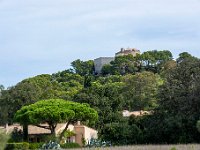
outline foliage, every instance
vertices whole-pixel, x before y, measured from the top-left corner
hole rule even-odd
[[[5,150],[19,150],[17,149],[24,150],[28,150],[29,148],[29,143],[24,142],[22,143],[8,143],[6,146]]]
[[[66,138],[71,137],[76,135],[73,131],[67,130],[66,132],[65,130],[64,137]]]
[[[42,122],[47,121],[55,126],[45,126],[53,129],[58,122],[65,122],[74,123],[78,120],[89,126],[98,129],[99,136],[101,140],[110,141],[115,145],[135,144],[184,143],[195,143],[200,141],[200,134],[198,133],[200,113],[200,103],[199,99],[200,95],[200,60],[186,52],[180,54],[175,61],[170,51],[166,50],[159,51],[154,49],[153,51],[147,51],[134,57],[131,55],[117,57],[109,64],[105,65],[102,69],[102,74],[98,75],[94,75],[94,62],[90,60],[86,61],[76,60],[72,62],[72,69],[65,70],[51,75],[40,75],[32,78],[26,79],[16,85],[6,90],[1,87],[0,104],[0,124],[12,123],[15,112],[22,107],[24,114],[20,116],[22,123],[28,122],[37,125]],[[70,102],[70,107],[58,107],[56,99],[61,99],[59,98],[80,103],[85,107],[89,104],[92,110],[97,110],[93,113],[87,110],[82,112],[82,107],[79,107],[79,104]],[[42,99],[52,99],[52,107],[54,103],[56,106],[51,109],[49,105],[41,108],[36,106],[29,112],[29,106],[21,107],[32,104]],[[121,115],[123,110],[135,111],[142,110],[151,111],[150,115],[135,117],[133,116],[125,118]],[[93,119],[89,119],[85,114],[93,114]],[[61,110],[68,110],[61,116]],[[94,119],[98,115],[98,120]],[[56,122],[50,122],[51,119]],[[84,119],[79,117],[87,117]]]
[[[67,143],[59,145],[61,146],[61,148],[69,149],[74,148],[80,148],[80,145],[77,143]]]
[[[13,121],[13,117],[16,111],[20,109],[22,106],[31,104],[36,102],[42,99],[59,98],[70,100],[71,100],[74,95],[83,88],[84,80],[84,78],[77,74],[70,73],[67,71],[62,71],[64,72],[59,72],[52,75],[43,74],[45,75],[39,75],[35,77],[26,79],[22,81],[15,86],[14,86],[7,90],[3,90],[2,93],[2,97],[0,97],[0,109],[5,113],[0,115],[3,119],[2,124],[8,123],[12,123]]]
[[[177,150],[176,147],[174,147],[169,150]]]
[[[21,129],[15,128],[14,129],[11,134],[9,141],[10,143],[15,142],[23,142],[23,131]]]
[[[85,138],[83,137],[82,136],[81,140],[83,147],[86,146],[86,142],[87,142]]]
[[[7,142],[10,137],[11,136],[7,134],[2,130],[0,128],[0,150],[1,148],[4,149],[5,147]]]
[[[110,147],[111,146],[111,142],[107,141],[103,141],[99,139],[94,139],[92,138],[87,146],[88,147]]]
[[[200,138],[196,126],[197,120],[198,122],[200,115],[200,111],[199,109],[200,105],[199,96],[200,87],[198,83],[200,82],[200,60],[195,58],[193,59],[186,59],[181,62],[173,69],[166,74],[166,79],[163,85],[159,90],[159,106],[154,115],[155,115],[148,123],[148,127],[150,135],[154,134],[156,130],[157,136],[157,140],[153,142],[182,143],[198,142]],[[153,125],[156,125],[156,128],[152,128]],[[148,138],[150,139],[154,137]],[[162,136],[162,141],[161,139]]]
[[[15,86],[10,88],[10,89],[3,92],[2,95],[2,100],[0,101],[1,105],[2,106],[6,106],[7,109],[6,110],[5,115],[6,113],[8,114],[8,118],[7,122],[12,123],[12,120],[8,120],[12,118],[13,118],[15,112],[25,105],[31,104],[41,99],[52,98],[57,97],[56,88],[57,88],[55,84],[51,82],[51,76],[49,75],[40,75],[35,77],[27,79],[26,79],[22,81]]]
[[[154,109],[157,105],[157,94],[159,86],[162,84],[162,80],[159,75],[151,73],[152,72],[141,72],[143,73],[138,73],[135,75],[127,75],[123,77],[123,80],[125,84],[124,89],[124,97],[126,97],[126,103],[125,107],[130,110],[150,110]]]
[[[198,131],[199,133],[200,131],[200,120],[198,121],[197,122],[196,126]]]
[[[74,97],[74,101],[82,103],[87,103],[91,105],[91,107],[95,108],[96,109],[98,113],[99,119],[95,125],[98,130],[99,128],[99,133],[101,132],[101,128],[102,130],[107,122],[108,123],[115,121],[113,120],[118,120],[121,115],[118,111],[122,110],[123,106],[123,98],[120,91],[121,91],[123,87],[123,83],[121,82],[117,82],[120,80],[118,80],[115,75],[114,77],[100,78],[94,82],[93,81],[90,88],[85,89],[78,94]]]
[[[40,149],[44,143],[29,143],[29,149],[32,150]]]
[[[37,126],[42,128],[49,129],[53,135],[54,133],[55,135],[55,129],[58,123],[67,122],[67,124],[65,130],[61,134],[62,137],[65,131],[66,131],[69,124],[72,123],[72,124],[78,121],[96,121],[98,117],[97,113],[94,109],[90,108],[88,104],[80,104],[75,102],[62,100],[63,99],[49,99],[47,100],[42,100],[30,105],[22,107],[21,109],[16,112],[15,117],[15,121],[16,121],[24,125],[33,124]],[[39,125],[42,123],[47,123],[48,125],[49,126],[45,126]]]
[[[67,129],[63,134],[63,136],[61,140],[60,139],[60,143],[65,143],[65,142],[67,138],[77,135],[73,132],[75,131],[71,131]]]
[[[41,135],[41,139],[39,139],[43,142],[48,143],[50,141],[52,141],[59,142],[59,138],[55,135],[49,134],[43,134],[45,135]]]
[[[168,61],[172,60],[173,58],[172,54],[170,51],[166,50],[161,51],[153,50],[151,51],[147,51],[143,53],[140,55],[135,56],[129,55],[115,57],[115,60],[110,63],[112,64],[103,66],[102,70],[102,74],[105,75],[109,74],[116,75],[134,74],[138,72],[146,71],[150,71],[156,73],[160,73],[161,70],[164,64]]]
[[[159,73],[161,69],[163,64],[164,64],[168,61],[173,59],[172,53],[170,51],[166,50],[160,51],[154,50],[152,51],[147,51],[142,54],[139,59],[141,60],[142,66],[143,67],[144,67],[146,71],[151,71],[155,73]]]
[[[120,75],[131,73],[135,73],[137,70],[137,62],[136,62],[134,57],[131,55],[126,55],[124,56],[120,56],[116,57],[114,61],[111,62],[112,67],[111,70],[112,72],[110,73],[115,74],[119,74],[117,75],[122,74]]]
[[[194,59],[196,57],[194,57],[190,54],[188,52],[184,52],[179,54],[179,59],[178,57],[176,61],[178,62],[176,63],[181,63],[183,61],[187,59]]]
[[[113,144],[111,145],[126,145],[137,144],[142,143],[143,137],[143,129],[140,125],[140,120],[137,118],[123,118],[117,122],[113,122],[109,124],[109,123],[105,126],[102,132],[104,136],[103,137],[103,138],[105,141],[109,141]]]
[[[60,150],[61,149],[59,144],[55,142],[49,141],[49,143],[43,144],[41,150],[44,150],[55,149],[53,150],[58,149]]]
[[[76,60],[71,63],[71,64],[75,72],[76,73],[82,76],[88,75],[92,75],[94,72],[94,64],[93,60],[86,61],[82,61],[79,59]]]

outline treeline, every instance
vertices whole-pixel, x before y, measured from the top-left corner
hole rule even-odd
[[[131,55],[117,57],[110,64],[103,66],[101,75],[95,75],[94,70],[94,63],[92,60],[86,61],[76,60],[71,63],[72,68],[49,75],[39,75],[35,77],[23,80],[16,85],[5,90],[1,86],[0,109],[0,124],[8,123],[12,125],[14,113],[23,106],[30,104],[42,99],[59,98],[83,103],[87,103],[98,111],[99,119],[95,126],[98,129],[100,138],[117,145],[138,144],[145,144],[149,143],[153,144],[168,143],[198,143],[200,140],[200,135],[197,122],[200,118],[200,60],[192,56],[186,52],[180,54],[178,59],[174,60],[171,52],[166,50],[162,51],[148,51],[134,57]],[[150,114],[138,117],[133,116],[129,117],[122,117],[122,110],[137,111],[144,110],[152,112]]]

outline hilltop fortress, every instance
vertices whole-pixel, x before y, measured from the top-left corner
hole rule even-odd
[[[114,61],[115,58],[116,57],[121,56],[129,55],[130,54],[134,56],[134,57],[138,54],[140,54],[140,50],[133,48],[126,48],[128,49],[121,48],[121,50],[119,52],[115,53],[115,57],[109,57],[101,57],[94,59],[95,72],[96,74],[100,74],[103,66],[107,64],[110,64],[111,61]]]

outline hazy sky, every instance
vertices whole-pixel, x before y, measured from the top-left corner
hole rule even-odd
[[[87,60],[102,56],[113,56],[122,47],[134,47],[140,49],[142,52],[148,50],[171,50],[175,57],[181,52],[186,51],[196,56],[200,57],[200,0],[0,0],[0,54],[1,58],[0,67],[1,71],[0,76],[0,84],[7,86],[14,85],[23,79],[45,73],[52,73],[66,69],[70,67],[70,62],[77,59]]]

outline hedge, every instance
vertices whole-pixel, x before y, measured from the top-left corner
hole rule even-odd
[[[81,146],[77,143],[67,143],[59,145],[62,147],[60,148],[66,148],[64,149],[69,148],[80,148]]]
[[[6,146],[5,150],[30,150],[28,149],[33,150],[41,148],[44,143],[28,143],[24,142],[22,143],[8,143]]]
[[[44,143],[29,143],[29,149],[31,150],[35,150],[41,148]]]
[[[5,150],[28,150],[29,148],[29,143],[24,142],[22,143],[10,143],[6,144],[6,146]]]

